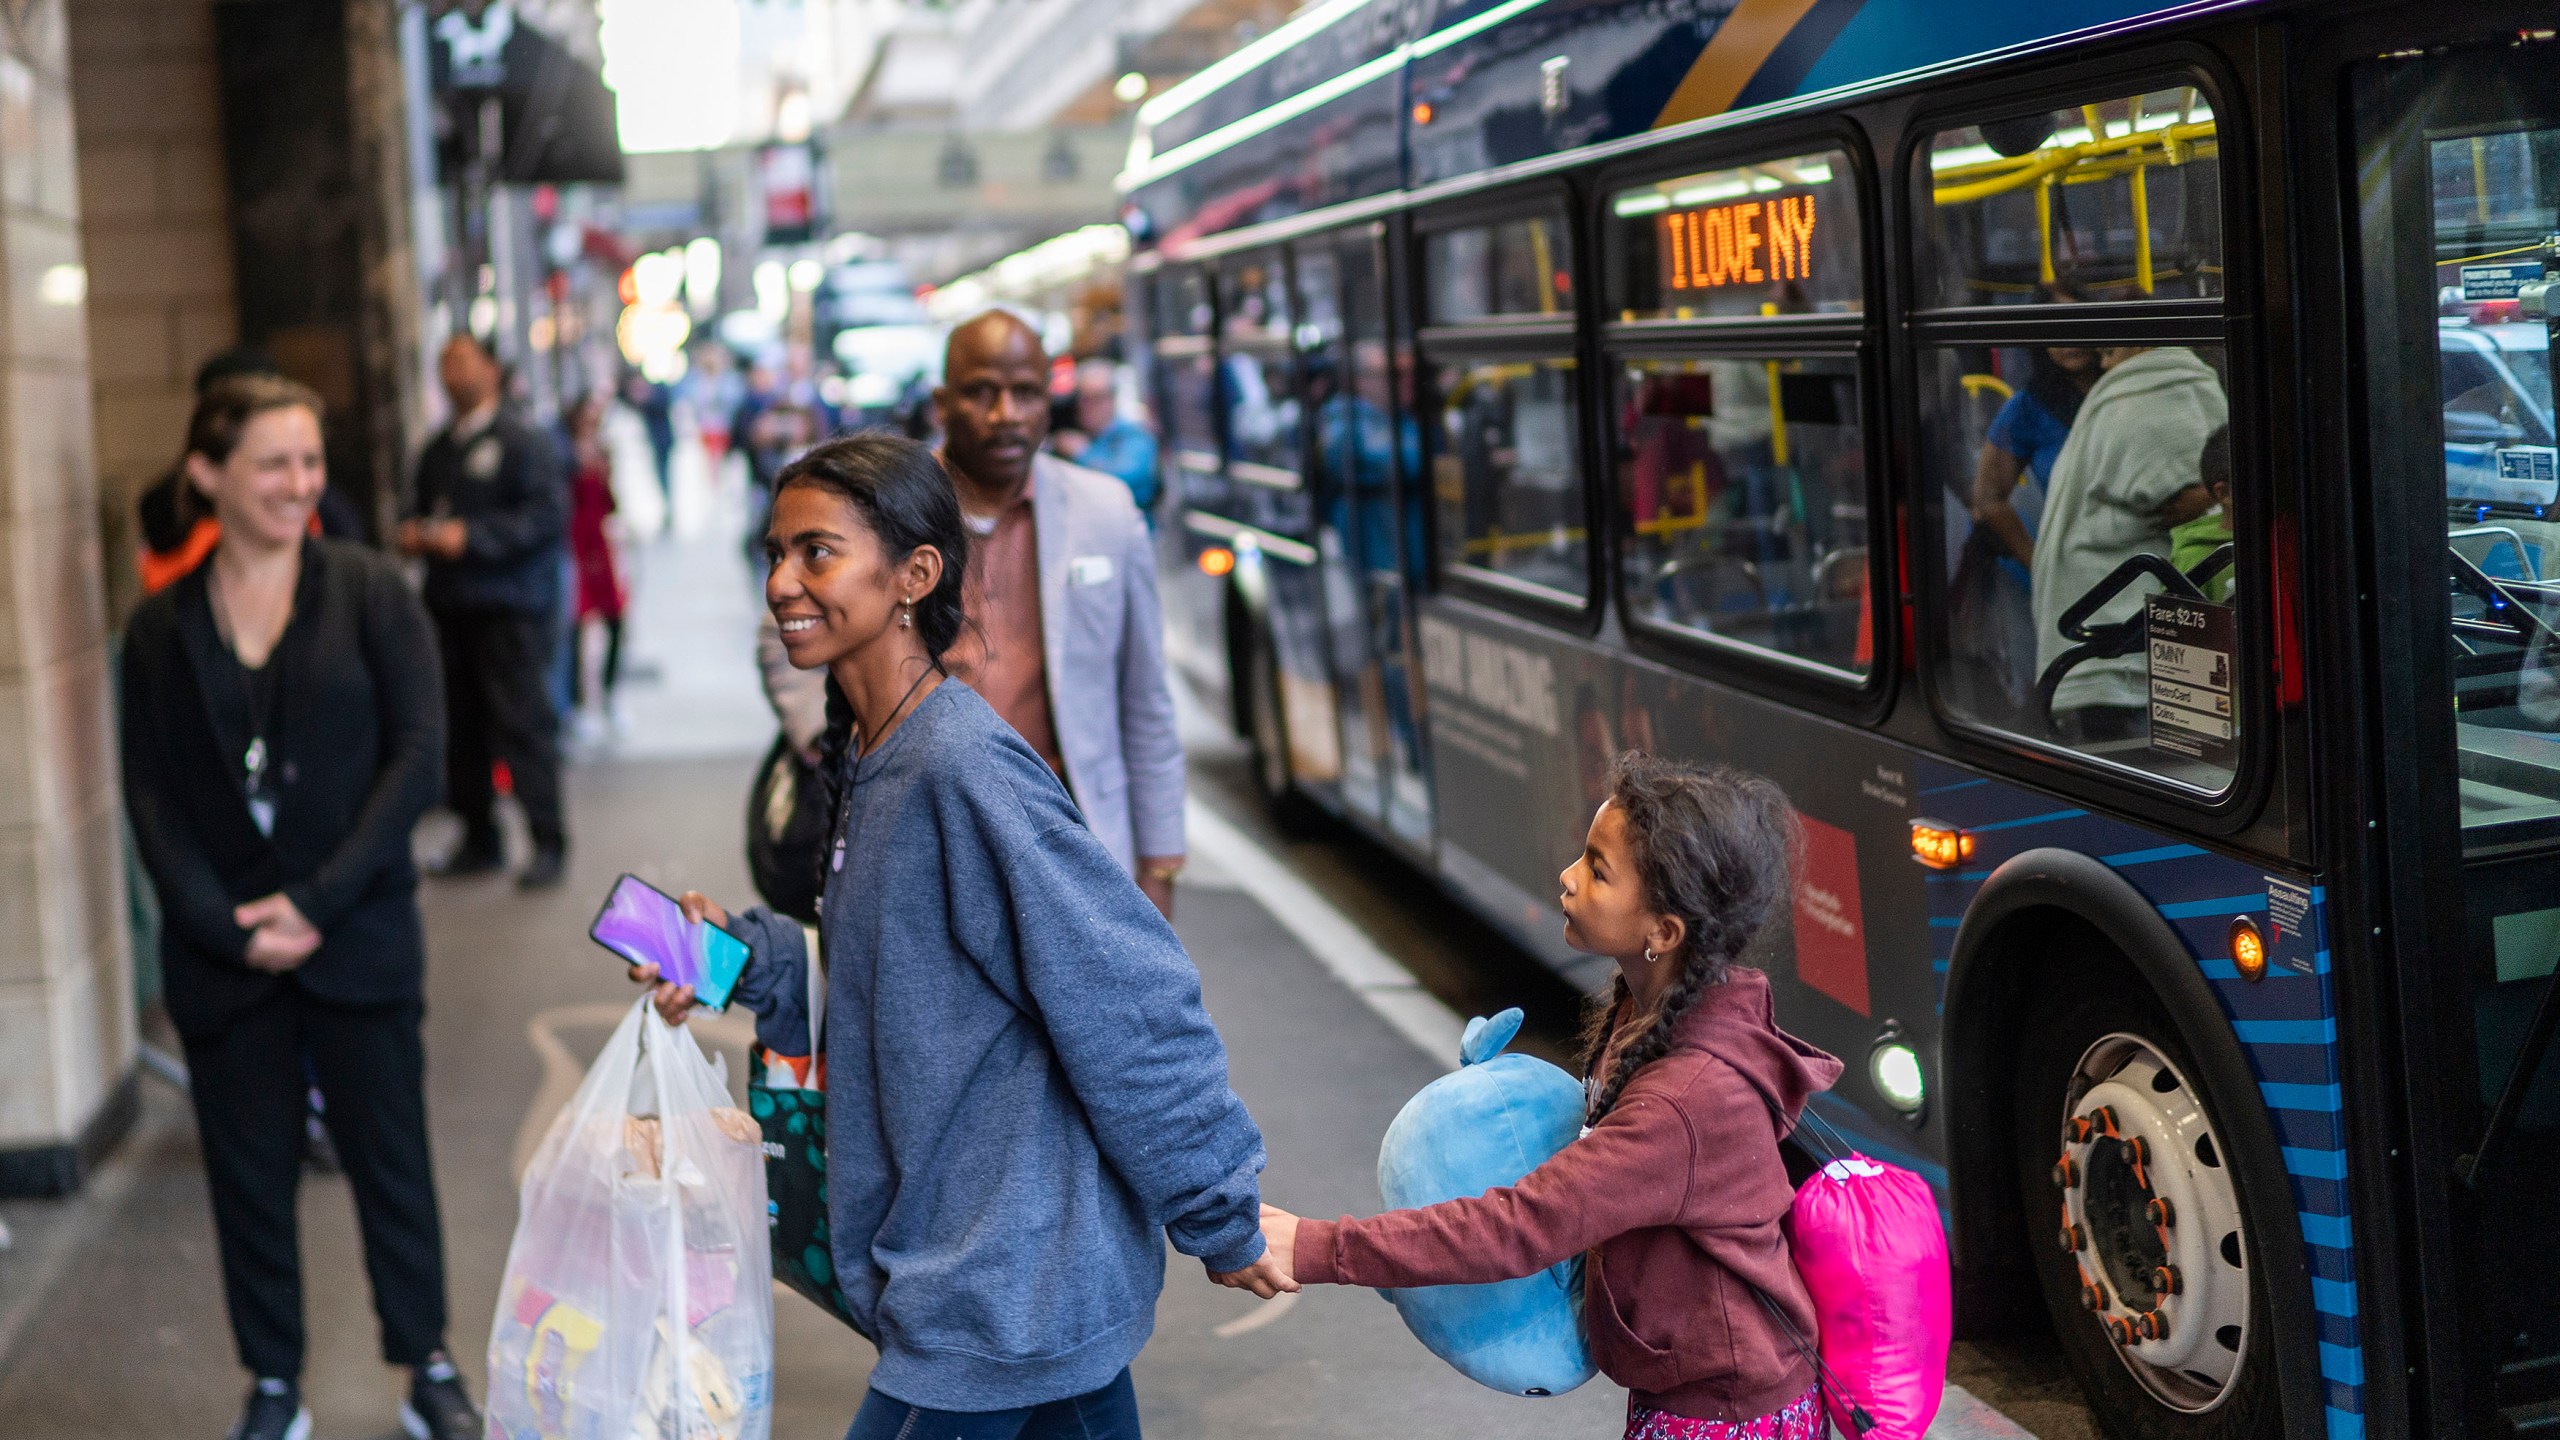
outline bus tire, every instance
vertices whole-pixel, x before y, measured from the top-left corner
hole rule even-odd
[[[1319,832],[1323,815],[1295,786],[1291,771],[1285,712],[1280,700],[1279,655],[1266,627],[1257,625],[1246,628],[1243,647],[1231,671],[1240,681],[1250,768],[1254,786],[1275,826],[1290,838],[1308,838]]]
[[[2061,1350],[2102,1428],[2117,1440],[2253,1440],[2281,1435],[2282,1421],[2266,1275],[2256,1234],[2291,1218],[2282,1196],[2253,1195],[2229,1146],[2233,1128],[2216,1120],[2217,1098],[2198,1087],[2191,1050],[2155,994],[2115,956],[2083,953],[2059,956],[2029,1000],[2015,1080],[2015,1156],[2028,1243]]]

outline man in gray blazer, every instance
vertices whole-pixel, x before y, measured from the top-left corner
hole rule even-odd
[[[972,532],[965,600],[973,624],[946,658],[953,673],[970,683],[1065,780],[1091,829],[1165,914],[1171,915],[1173,881],[1183,862],[1185,766],[1168,687],[1151,534],[1122,481],[1042,452],[1049,425],[1049,357],[1036,331],[1009,313],[991,310],[953,331],[935,400],[945,437],[943,452]]]

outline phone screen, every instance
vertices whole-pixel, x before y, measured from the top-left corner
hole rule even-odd
[[[590,930],[591,939],[630,962],[654,964],[664,980],[693,987],[698,1003],[715,1010],[724,1008],[749,955],[745,942],[708,922],[688,922],[676,900],[628,873],[619,879]]]

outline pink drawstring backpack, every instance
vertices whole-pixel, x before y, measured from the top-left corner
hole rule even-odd
[[[1828,1161],[1799,1188],[1784,1223],[1794,1260],[1815,1307],[1820,1335],[1817,1355],[1768,1295],[1763,1305],[1816,1368],[1830,1417],[1844,1434],[1862,1440],[1922,1440],[1943,1400],[1952,1327],[1949,1253],[1941,1216],[1931,1187],[1916,1173],[1857,1154],[1808,1108],[1804,1123],[1830,1136]]]

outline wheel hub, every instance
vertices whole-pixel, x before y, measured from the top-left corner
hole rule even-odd
[[[2201,1413],[2222,1404],[2240,1373],[2249,1342],[2249,1288],[2240,1207],[2228,1158],[2191,1083],[2149,1041],[2119,1032],[2103,1037],[2086,1050],[2073,1074],[2053,1180],[2062,1197],[2061,1246],[2078,1267],[2082,1302],[2133,1376],[2161,1402],[2184,1413]]]

